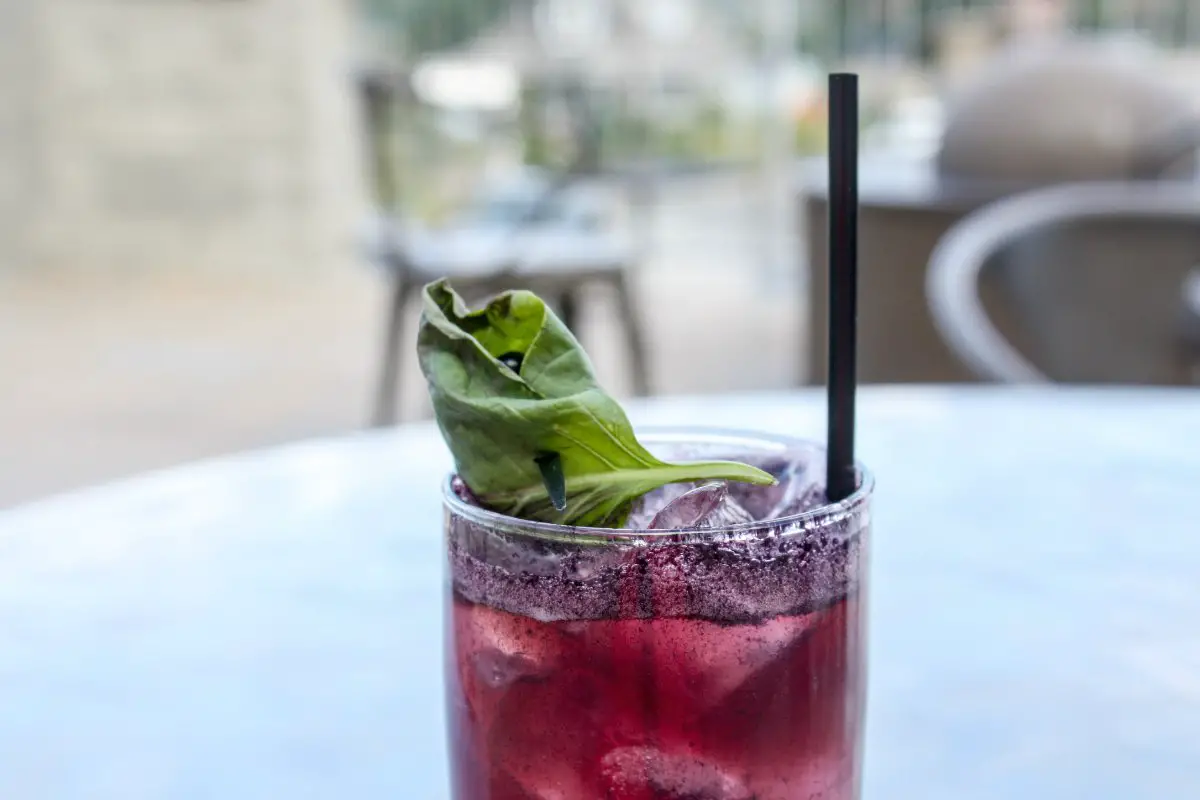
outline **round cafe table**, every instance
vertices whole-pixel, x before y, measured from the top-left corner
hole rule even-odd
[[[308,443],[202,462],[0,513],[0,797],[26,800],[257,799],[292,798],[446,800],[442,712],[440,482],[449,461],[435,429],[429,424]],[[959,800],[1195,797],[1200,785],[1200,394],[1191,391],[974,388],[878,388],[861,392],[860,456],[878,475],[870,611],[871,655],[865,794],[866,800]],[[636,422],[760,428],[821,437],[822,397],[814,393],[655,400],[632,408]]]

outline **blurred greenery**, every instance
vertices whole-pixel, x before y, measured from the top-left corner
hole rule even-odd
[[[718,99],[698,93],[668,113],[634,107],[620,93],[610,91],[588,93],[599,146],[598,158],[602,164],[609,167],[636,160],[663,158],[682,161],[749,160],[756,154],[761,142],[761,120],[730,114]],[[570,138],[553,133],[549,120],[556,97],[544,89],[528,85],[523,92],[519,126],[524,163],[537,166],[563,169],[576,155]]]
[[[525,81],[516,113],[482,114],[469,118],[409,100],[378,121],[387,152],[376,168],[389,174],[376,176],[381,193],[394,199],[393,209],[433,222],[444,219],[470,195],[487,164],[511,160],[559,171],[576,162],[580,154],[565,109],[565,74],[546,83]],[[759,114],[737,112],[724,105],[720,96],[697,87],[658,101],[641,89],[632,94],[620,89],[593,89],[586,92],[598,145],[587,151],[607,169],[649,160],[691,163],[753,164],[761,156],[770,123]],[[371,16],[410,57],[462,44],[492,27],[510,11],[534,0],[362,0]],[[782,123],[787,125],[796,155],[814,155],[825,150],[825,106],[819,101],[790,111]],[[707,0],[723,6],[730,24],[751,32],[758,16],[737,0]],[[828,49],[830,31],[825,27],[805,47]],[[872,109],[863,109],[864,127],[872,123]],[[837,15],[828,10],[821,17],[827,22]]]
[[[518,125],[521,138],[523,163],[533,166],[546,167],[551,166],[557,160],[553,152],[554,148],[547,134],[542,114],[543,105],[542,92],[537,86],[527,85],[522,88]]]
[[[1000,5],[1003,0],[915,0],[898,9],[888,0],[823,0],[796,32],[795,49],[800,52],[826,60],[838,60],[847,50],[861,53],[899,50],[923,61],[932,55],[932,33],[939,17],[954,11]],[[359,0],[368,18],[413,55],[458,46],[492,26],[512,10],[531,7],[536,0]],[[743,0],[700,0],[750,52],[758,51],[763,42],[760,4]],[[1196,34],[1186,22],[1189,14],[1195,11],[1196,0],[1161,0],[1144,14],[1162,22],[1148,27],[1165,36],[1164,43],[1181,44]],[[1071,4],[1073,23],[1084,29],[1107,29],[1127,25],[1126,16],[1117,10],[1123,4],[1109,0],[1075,0]]]
[[[441,50],[462,44],[490,27],[501,19],[513,8],[530,0],[362,0],[365,12],[371,21],[384,27],[391,39],[402,42],[407,52],[418,54]]]
[[[823,152],[827,145],[827,123],[824,109],[799,115],[794,123],[793,149],[797,155],[813,155]]]
[[[526,164],[558,171],[567,168],[575,157],[574,144],[561,128],[550,124],[546,91],[529,85],[522,92],[522,104],[515,118],[494,117],[477,137],[461,138],[448,130],[445,112],[415,103],[394,110],[386,137],[389,156],[381,166],[392,174],[380,177],[397,190],[397,206],[415,217],[432,222],[443,220],[468,198],[484,165],[497,155],[508,154]],[[635,162],[660,159],[677,163],[752,164],[761,156],[767,121],[761,117],[732,113],[715,100],[698,98],[686,112],[666,116],[644,113],[610,96],[597,103],[601,163],[609,169]],[[798,156],[823,153],[826,145],[826,111],[819,101],[796,112],[784,121],[791,131],[793,152]],[[862,121],[865,129],[877,121],[878,114],[864,107]]]

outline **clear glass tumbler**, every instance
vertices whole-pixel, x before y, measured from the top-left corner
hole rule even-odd
[[[824,470],[823,450],[818,445],[760,434],[691,430],[642,433],[646,447],[662,458],[731,458],[761,466],[782,479],[777,487],[740,487],[741,505],[755,520],[730,523],[718,513],[704,530],[583,529],[514,519],[473,506],[453,478],[446,482],[445,500],[450,592],[447,614],[447,691],[453,798],[463,800],[858,800],[865,693],[865,590],[872,478],[861,468],[858,491],[840,503],[828,504],[815,480]],[[665,503],[672,495],[670,486],[647,503]]]

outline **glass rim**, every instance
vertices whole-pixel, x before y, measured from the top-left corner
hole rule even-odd
[[[575,526],[517,518],[467,503],[455,494],[452,484],[456,474],[452,471],[442,482],[443,505],[447,510],[474,523],[498,531],[528,538],[578,543],[647,545],[673,543],[681,541],[710,542],[726,540],[767,528],[789,530],[776,536],[792,536],[831,526],[863,510],[874,492],[874,476],[856,459],[855,468],[860,481],[854,492],[842,500],[821,505],[796,514],[699,530],[693,528],[653,530]],[[817,441],[751,430],[696,426],[649,426],[635,429],[638,439],[648,445],[654,442],[673,441],[683,443],[752,443],[778,446],[782,451],[791,446],[815,447],[823,451],[825,446]]]

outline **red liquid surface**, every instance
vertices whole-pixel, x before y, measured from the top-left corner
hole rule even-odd
[[[858,598],[844,598],[820,610],[748,624],[728,624],[695,618],[615,619],[545,622],[455,598],[452,603],[448,682],[454,798],[467,800],[856,800],[864,688],[862,626]]]

